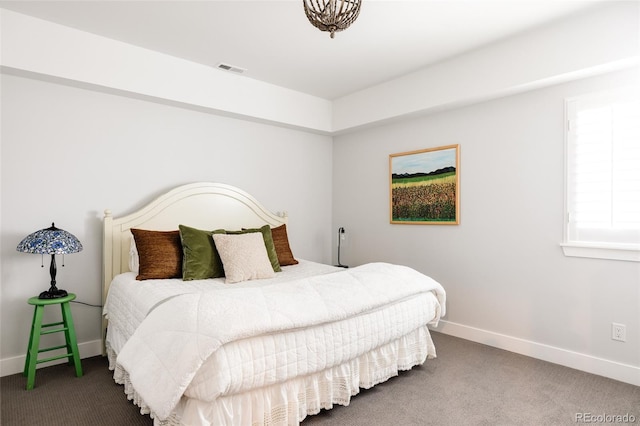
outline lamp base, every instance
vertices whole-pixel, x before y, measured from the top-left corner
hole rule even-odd
[[[349,268],[349,266],[348,265],[344,265],[339,263],[339,264],[333,266],[345,268]]]
[[[54,288],[56,289],[50,289],[47,291],[42,292],[38,297],[40,299],[52,299],[64,297],[68,295],[67,291],[60,289]]]

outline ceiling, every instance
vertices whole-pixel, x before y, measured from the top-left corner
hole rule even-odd
[[[359,18],[348,30],[336,33],[335,39],[313,27],[305,16],[301,0],[271,1],[160,1],[139,0],[135,1],[0,1],[0,7],[214,67],[220,62],[247,69],[244,76],[327,99],[333,99],[398,77],[451,57],[598,5],[599,1],[565,0],[501,0],[497,1],[471,0],[386,1],[364,0]]]

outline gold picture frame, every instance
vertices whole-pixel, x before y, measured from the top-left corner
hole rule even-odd
[[[455,144],[394,154],[389,154],[390,208],[390,224],[415,224],[456,225],[460,224],[460,160],[459,145]]]

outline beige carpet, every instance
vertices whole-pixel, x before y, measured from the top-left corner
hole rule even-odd
[[[640,388],[627,384],[438,333],[432,333],[439,357],[371,389],[363,391],[351,401],[350,407],[338,407],[305,420],[306,425],[448,425],[575,425],[577,417],[583,413],[582,420],[588,415],[634,415],[636,423],[640,423]]]
[[[600,416],[611,416],[603,419],[616,421],[615,415],[632,417],[640,425],[640,387],[630,385],[441,334],[432,333],[439,357],[369,390],[362,390],[347,407],[338,406],[306,419],[303,425],[395,425],[576,425],[577,415],[597,421]],[[26,379],[19,374],[3,377],[0,381],[0,422],[3,426],[24,425],[34,426],[81,425],[95,426],[152,425],[153,421],[147,416],[140,415],[137,407],[127,400],[122,387],[114,383],[103,357],[83,359],[84,377],[75,378],[72,366],[62,365],[37,370],[35,390],[25,391]]]

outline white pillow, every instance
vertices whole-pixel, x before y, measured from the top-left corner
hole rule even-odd
[[[270,278],[274,277],[275,273],[269,259],[262,234],[258,232],[241,234],[212,234],[215,245],[223,264],[226,279],[226,283],[235,283],[247,280]]]
[[[129,270],[132,272],[136,273],[136,276],[139,272],[139,256],[135,242],[135,240],[132,235],[130,246],[129,255]]]

